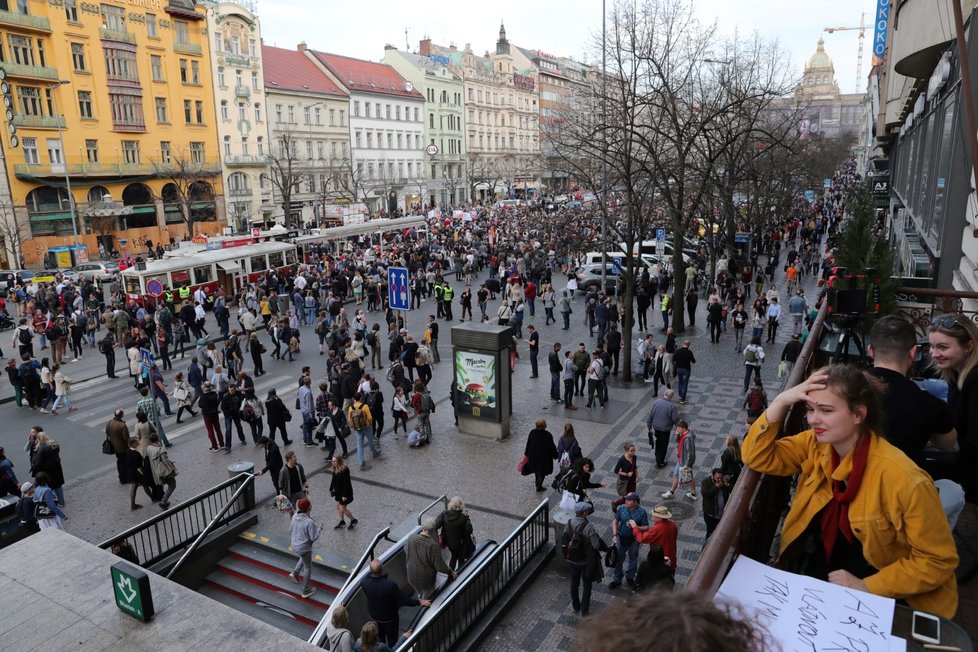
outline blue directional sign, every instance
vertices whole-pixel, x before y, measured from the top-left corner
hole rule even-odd
[[[804,194],[804,195],[806,199],[809,203],[814,203],[816,195],[814,191],[812,190],[806,190]]]
[[[405,311],[410,310],[410,298],[409,277],[407,269],[399,267],[390,267],[388,270],[388,282],[389,302],[390,308],[394,310]]]
[[[664,228],[657,228],[656,233],[656,240],[659,241],[665,241],[666,239],[666,232]]]

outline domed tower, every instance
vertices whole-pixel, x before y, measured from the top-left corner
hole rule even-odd
[[[824,48],[824,40],[819,38],[816,51],[807,61],[802,80],[796,91],[796,95],[809,98],[830,96],[837,97],[841,94],[839,88],[835,80],[834,65]]]

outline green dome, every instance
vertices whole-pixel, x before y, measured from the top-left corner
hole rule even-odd
[[[816,69],[833,69],[834,67],[831,59],[824,50],[824,41],[821,37],[818,42],[817,50],[809,59],[805,68],[809,70]]]

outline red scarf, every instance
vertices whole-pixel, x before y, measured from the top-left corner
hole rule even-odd
[[[848,515],[849,506],[858,493],[866,466],[870,441],[870,437],[863,435],[853,450],[852,469],[847,482],[832,480],[832,490],[833,498],[823,511],[821,519],[821,529],[826,558],[830,559],[839,531],[849,543],[853,543],[853,536]],[[832,449],[832,467],[833,471],[838,467],[840,460],[838,453]]]

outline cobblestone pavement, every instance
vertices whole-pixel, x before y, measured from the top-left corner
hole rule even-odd
[[[643,478],[638,489],[647,508],[663,501],[657,496],[669,486],[666,470],[655,471],[644,424],[652,397],[651,385],[610,377],[611,401],[606,409],[567,411],[550,403],[546,356],[556,340],[568,347],[591,342],[581,321],[584,313],[580,295],[575,301],[572,331],[564,332],[556,325],[545,326],[542,309],[525,321],[540,328],[542,377],[532,380],[526,347],[514,373],[512,437],[500,442],[459,433],[454,427],[448,397],[451,363],[436,364],[431,388],[439,407],[432,419],[433,444],[415,451],[387,431],[382,440],[383,455],[362,472],[353,464],[355,500],[350,507],[361,523],[355,531],[325,529],[320,545],[334,554],[355,560],[376,532],[385,526],[403,524],[440,495],[462,495],[472,516],[477,538],[501,540],[545,497],[555,504],[553,493],[535,494],[532,479],[520,477],[515,468],[524,448],[525,437],[537,418],[547,418],[550,431],[559,436],[565,422],[573,423],[584,452],[596,461],[595,481],[608,483],[608,487],[590,492],[598,508],[594,520],[602,534],[610,539],[610,502],[615,494],[611,470],[627,438],[636,441]],[[75,378],[91,378],[73,388],[79,412],[51,417],[16,408],[11,402],[0,406],[0,416],[16,434],[2,440],[22,476],[28,473],[21,447],[28,423],[40,420],[61,443],[67,478],[67,531],[91,542],[99,542],[151,516],[158,509],[142,494],[139,499],[146,509],[129,512],[128,488],[118,485],[113,458],[100,456],[103,426],[117,406],[134,413],[136,396],[129,382],[104,378],[102,356],[95,354],[70,367]],[[725,435],[746,433],[742,401],[743,357],[735,352],[732,332],[722,336],[720,344],[709,344],[705,320],[705,301],[701,301],[696,327],[686,329],[696,358],[687,403],[679,408],[697,434],[697,478],[717,464]],[[570,617],[565,577],[553,565],[535,583],[485,645],[486,650],[567,649],[576,620]],[[174,445],[170,453],[180,472],[173,504],[205,490],[227,477],[227,465],[248,459],[261,468],[261,449],[235,441],[231,455],[211,452],[199,417],[178,426],[171,417],[163,422]],[[667,501],[680,527],[678,580],[682,584],[700,553],[704,532],[700,505],[684,498]],[[288,405],[294,400],[297,375],[303,364],[313,365],[315,380],[326,373],[306,328],[303,353],[295,363],[265,361],[267,375],[255,380],[260,394],[275,386]],[[329,474],[320,449],[293,446],[311,481],[314,517],[330,525],[335,516],[328,494]],[[287,534],[287,518],[271,508],[272,486],[269,478],[257,478],[260,522],[254,530]],[[764,367],[765,387],[777,387],[777,360],[791,329],[782,329]],[[419,337],[424,317],[435,311],[430,300],[410,315],[409,330]],[[595,611],[603,608],[613,596],[600,586],[594,593]],[[446,354],[450,345],[449,325],[442,320],[441,353]],[[301,442],[294,420],[290,425],[290,437]],[[368,314],[368,324],[382,319],[380,313]],[[185,369],[188,360],[176,360],[174,369]],[[814,281],[809,279],[808,297],[814,299]],[[381,383],[389,403],[389,384]]]

